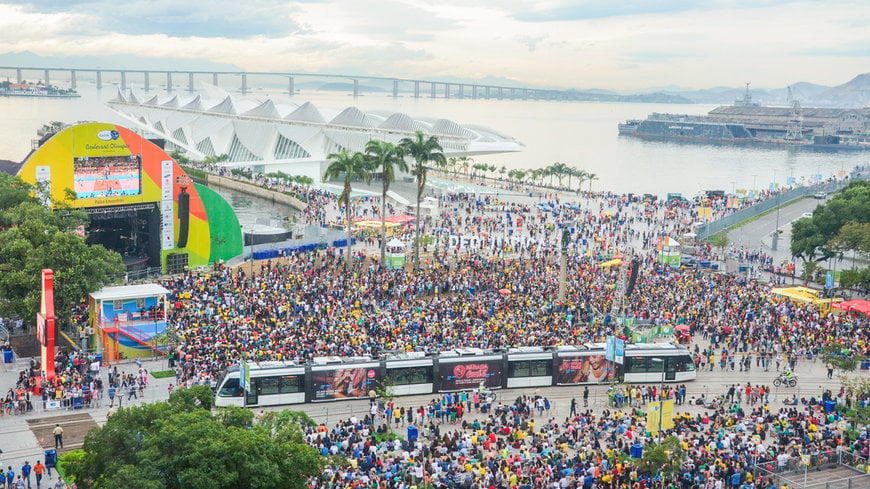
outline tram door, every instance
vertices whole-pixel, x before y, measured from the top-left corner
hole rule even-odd
[[[676,377],[676,364],[679,357],[669,356],[664,358],[665,362],[665,377],[664,377],[666,381],[675,381]]]

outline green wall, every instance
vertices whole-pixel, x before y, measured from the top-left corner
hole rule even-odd
[[[243,244],[241,230],[238,219],[230,205],[218,194],[204,185],[193,183],[203,203],[209,224],[211,243],[209,264],[221,259],[227,261],[243,253]]]

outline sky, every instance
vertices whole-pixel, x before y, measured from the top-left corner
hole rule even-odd
[[[870,1],[678,0],[375,0],[204,0],[0,0],[0,54],[28,51],[41,56],[131,56],[170,59],[164,69],[184,69],[184,60],[206,60],[250,71],[289,71],[427,79],[443,75],[470,80],[509,79],[531,86],[628,91],[653,87],[707,88],[751,83],[757,87],[776,88],[803,81],[832,86],[844,83],[860,73],[870,72]]]

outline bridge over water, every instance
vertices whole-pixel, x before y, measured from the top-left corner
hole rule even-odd
[[[250,92],[252,79],[272,85],[285,86],[290,97],[296,93],[296,80],[340,82],[347,84],[347,90],[356,98],[367,88],[371,91],[391,93],[393,97],[411,95],[415,98],[425,97],[451,99],[564,100],[579,100],[578,92],[571,90],[558,90],[497,85],[449,82],[389,77],[288,72],[217,71],[175,70],[142,70],[122,68],[89,68],[0,66],[0,73],[5,78],[14,78],[20,85],[30,76],[36,76],[46,85],[50,84],[53,77],[67,76],[71,88],[76,89],[78,79],[83,75],[94,82],[98,90],[102,88],[107,77],[113,77],[122,90],[126,90],[131,82],[139,79],[145,92],[151,90],[152,83],[156,82],[170,92],[178,88],[185,89],[193,93],[195,80],[206,81],[217,86],[222,79],[238,80],[239,90],[243,95]]]

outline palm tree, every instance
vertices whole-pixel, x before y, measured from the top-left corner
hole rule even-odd
[[[502,165],[499,169],[498,171],[500,175],[500,179],[503,180],[506,172],[507,172],[507,170],[506,166]]]
[[[566,164],[560,162],[556,162],[549,167],[553,175],[557,178],[559,183],[559,187],[561,188],[563,179],[566,175],[569,168]]]
[[[532,182],[537,182],[543,178],[543,174],[544,172],[543,170],[539,168],[535,168],[530,171],[531,175],[530,179],[531,179]],[[537,183],[535,183],[535,185],[540,185]]]
[[[573,169],[574,173],[574,174],[578,179],[579,180],[578,185],[578,192],[582,189],[582,185],[584,180],[587,179],[589,174],[584,170],[577,169]],[[570,188],[570,184],[569,182],[569,186]]]
[[[385,212],[386,195],[389,189],[390,184],[395,180],[397,170],[404,172],[408,172],[408,167],[404,159],[404,149],[400,146],[396,146],[391,143],[375,140],[371,140],[366,144],[365,153],[370,165],[371,171],[380,170],[382,177],[381,228],[381,265],[385,266],[386,239]]]
[[[593,180],[598,180],[598,176],[596,174],[592,173],[587,173],[586,178],[589,182],[589,192],[591,192],[591,189]]]
[[[336,180],[343,176],[344,186],[338,202],[345,207],[347,231],[347,250],[345,266],[349,270],[351,259],[352,232],[351,225],[351,201],[350,197],[352,189],[351,182],[356,178],[364,181],[368,184],[371,180],[371,174],[369,164],[363,154],[359,152],[351,153],[347,150],[343,150],[339,153],[332,153],[327,156],[329,163],[324,176],[325,181]]]
[[[443,149],[436,136],[430,136],[426,137],[422,131],[416,131],[414,138],[403,138],[399,143],[403,148],[407,154],[411,156],[415,161],[415,165],[411,172],[416,177],[417,191],[416,213],[415,228],[415,238],[414,259],[416,268],[420,268],[419,256],[420,234],[420,223],[421,219],[420,210],[420,205],[425,188],[427,177],[427,173],[425,164],[430,161],[439,162],[443,161],[445,157],[443,153]]]
[[[467,156],[463,156],[459,158],[459,161],[463,170],[466,174],[466,178],[467,177],[467,173],[470,165],[473,164],[473,158]]]

